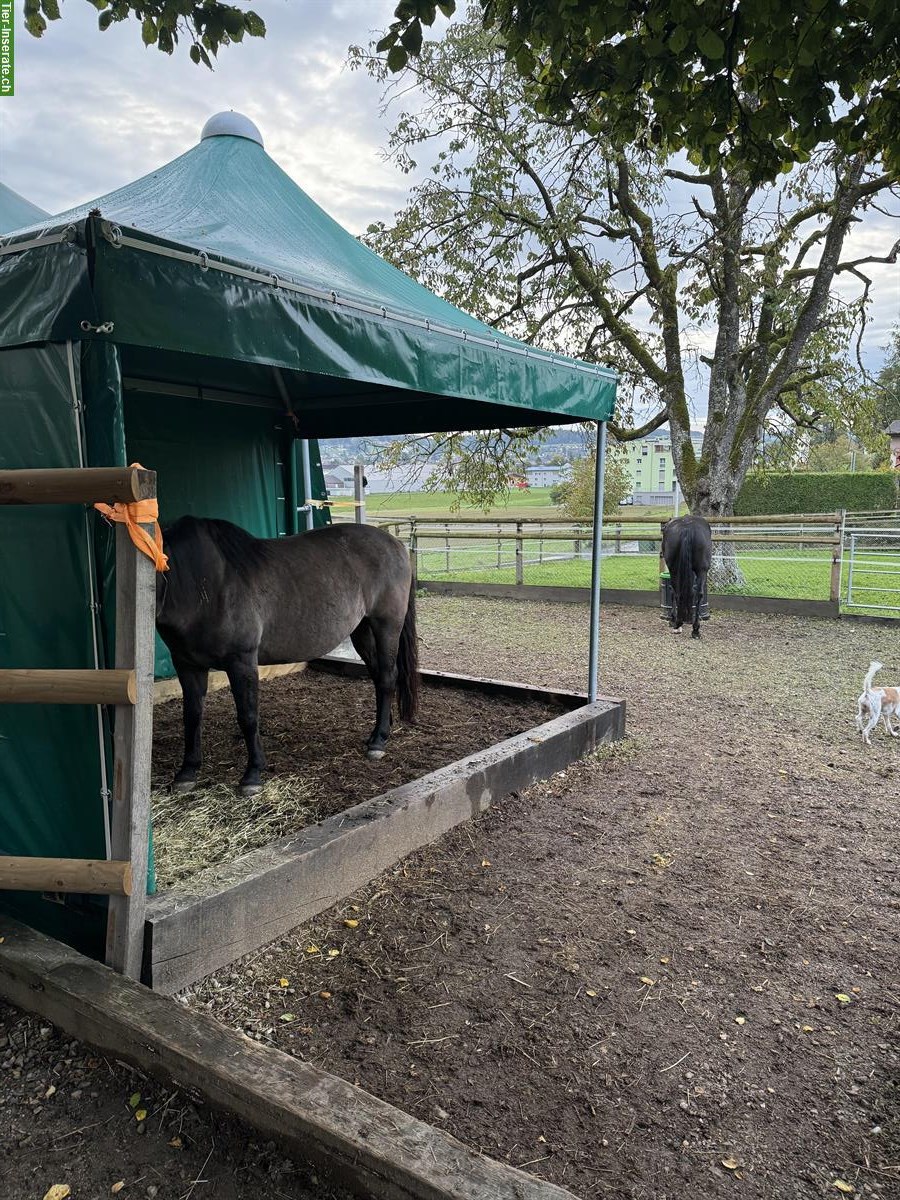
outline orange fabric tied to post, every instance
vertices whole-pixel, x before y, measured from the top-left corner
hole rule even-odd
[[[133,544],[154,562],[157,572],[168,571],[168,559],[164,552],[161,531],[158,521],[158,503],[156,498],[128,503],[117,503],[112,506],[102,503],[95,503],[94,508],[111,521],[125,524]],[[140,525],[154,523],[154,534],[152,538]],[[132,467],[143,469],[140,463],[132,463]]]

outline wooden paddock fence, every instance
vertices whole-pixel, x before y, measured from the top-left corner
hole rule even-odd
[[[378,522],[408,544],[421,582],[452,585],[454,575],[463,577],[474,568],[485,586],[522,589],[521,596],[541,595],[547,588],[527,575],[533,567],[555,562],[561,578],[551,581],[556,590],[578,587],[578,581],[563,579],[565,562],[584,561],[589,553],[594,525],[565,518],[522,517],[506,520],[484,516],[443,518],[411,517]],[[836,612],[840,601],[842,550],[842,513],[724,517],[712,522],[714,547],[732,548],[735,554],[749,554],[750,559],[778,561],[783,568],[795,562],[798,575],[810,568],[810,554],[816,555],[816,570],[821,566],[822,594],[817,601],[797,599],[796,603],[830,604]],[[603,531],[604,563],[614,555],[631,553],[633,558],[657,554],[660,570],[665,570],[660,551],[666,521],[627,514],[605,518]],[[492,583],[487,576],[492,569],[510,574],[515,583]],[[618,595],[633,591],[636,597],[653,590],[653,581],[644,587],[613,588]],[[780,597],[757,593],[746,598],[767,600]],[[478,566],[465,566],[464,557]]]
[[[109,895],[105,962],[117,971],[134,979],[140,979],[143,951],[147,875],[155,629],[155,566],[132,542],[125,524],[116,524],[116,665],[112,670],[35,670],[27,668],[0,670],[0,703],[31,703],[105,705],[115,706],[113,782],[110,821],[110,853],[107,861],[18,856],[0,857],[0,889]],[[131,467],[0,471],[0,505],[131,503],[156,499],[156,472]],[[152,536],[154,524],[141,522],[141,527]]]

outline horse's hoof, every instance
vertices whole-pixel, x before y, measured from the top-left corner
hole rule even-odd
[[[679,635],[683,632],[681,628],[676,628],[671,631],[674,635]]]
[[[171,786],[172,793],[180,794],[186,794],[194,790],[197,786],[197,780],[174,780]]]
[[[372,761],[377,761],[385,757],[386,750],[372,749],[371,748],[367,750],[367,758]]]
[[[254,784],[241,784],[239,788],[239,792],[242,797],[249,798],[258,795],[262,790],[264,786],[260,783]]]

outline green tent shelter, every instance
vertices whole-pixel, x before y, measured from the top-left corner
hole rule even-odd
[[[47,219],[50,215],[4,184],[0,183],[0,235]]]
[[[164,167],[108,195],[0,238],[0,468],[120,465],[134,460],[157,471],[162,521],[187,512],[229,518],[263,537],[297,532],[305,499],[324,495],[317,455],[304,463],[302,447],[328,436],[486,428],[608,419],[614,406],[616,379],[611,371],[525,346],[457,310],[370,252],[307,197],[265,152],[257,127],[237,113],[222,113],[207,122],[198,145]],[[0,667],[99,667],[112,660],[112,537],[101,517],[75,508],[0,509]],[[61,706],[0,706],[0,853],[104,858],[107,844],[110,738],[106,712]],[[90,950],[103,928],[95,908],[7,894],[3,902],[42,928]],[[172,670],[161,652],[158,674]]]

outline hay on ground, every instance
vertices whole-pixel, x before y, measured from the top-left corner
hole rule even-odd
[[[295,775],[270,778],[257,796],[245,797],[223,783],[200,788],[186,794],[156,790],[151,797],[157,885],[160,889],[169,888],[211,866],[235,860],[245,854],[298,831],[318,820],[309,785]]]

